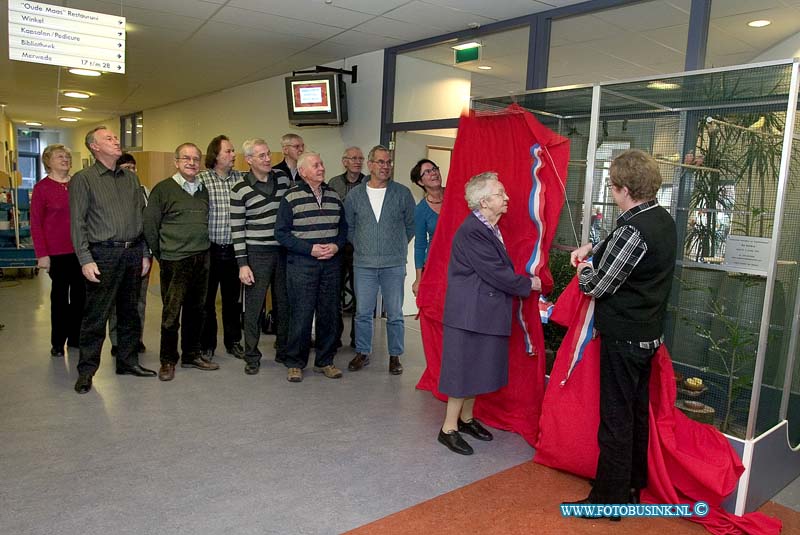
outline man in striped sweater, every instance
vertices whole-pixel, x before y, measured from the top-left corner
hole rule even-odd
[[[276,239],[287,249],[287,287],[289,299],[289,336],[285,365],[288,369],[287,379],[291,382],[301,382],[308,362],[312,322],[316,312],[317,332],[314,370],[330,378],[342,378],[342,372],[334,366],[333,361],[336,352],[337,332],[340,311],[339,298],[341,259],[339,252],[345,245],[347,233],[343,204],[338,194],[324,182],[325,167],[318,153],[304,152],[298,160],[298,173],[304,181],[294,185],[286,194],[280,204],[275,230]]]
[[[277,336],[276,361],[283,362],[286,350],[288,314],[286,296],[285,256],[275,236],[275,224],[279,203],[291,185],[291,179],[281,171],[272,169],[270,149],[266,141],[258,138],[244,141],[243,152],[251,170],[231,189],[230,200],[231,232],[236,260],[239,266],[239,279],[245,286],[244,338],[245,342],[245,374],[254,375],[259,372],[261,355],[258,345],[261,332],[259,318],[269,285],[274,275],[273,305],[277,318],[276,332]]]

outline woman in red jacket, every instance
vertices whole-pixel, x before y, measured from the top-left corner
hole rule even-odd
[[[51,294],[51,357],[63,357],[65,343],[71,347],[78,347],[81,322],[85,300],[85,287],[80,265],[74,251],[70,234],[69,185],[72,160],[70,151],[64,145],[55,144],[45,147],[42,156],[42,162],[48,175],[34,186],[31,202],[31,230],[38,267],[47,271],[52,281]]]

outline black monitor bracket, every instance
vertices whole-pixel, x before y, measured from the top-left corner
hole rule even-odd
[[[323,73],[332,72],[351,76],[351,83],[357,83],[357,65],[354,65],[351,70],[347,70],[321,66],[317,65],[314,69],[309,70],[297,71],[293,71],[292,74],[294,76],[298,74]]]

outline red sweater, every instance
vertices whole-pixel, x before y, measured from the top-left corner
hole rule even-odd
[[[37,258],[47,256],[73,253],[74,250],[70,235],[70,217],[68,183],[64,184],[55,181],[48,176],[43,179],[34,186],[31,202],[31,208],[30,221],[35,253]]]

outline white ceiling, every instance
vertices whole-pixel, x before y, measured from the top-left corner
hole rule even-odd
[[[552,87],[616,80],[680,72],[684,70],[691,0],[659,0],[624,6],[595,13],[555,20],[552,26],[548,85]],[[747,0],[713,0],[706,63],[708,67],[733,65],[750,62],[765,51],[788,38],[800,34],[800,0],[763,0],[757,3]],[[472,97],[493,96],[523,91],[525,87],[528,40],[528,29],[524,28],[482,37],[481,60],[456,67],[472,73]],[[423,50],[409,52],[411,56],[446,65],[453,65],[452,42]],[[761,18],[773,21],[771,25],[759,29],[747,27],[747,22]],[[491,71],[478,71],[478,65],[491,66]]]
[[[87,107],[79,116],[86,123],[98,122],[116,114],[125,114],[170,103],[246,83],[371,51],[573,3],[582,0],[499,0],[491,3],[482,0],[370,0],[297,0],[53,0],[45,3],[127,17],[126,70],[125,75],[109,74],[90,79],[70,74],[63,68],[8,60],[7,40],[0,43],[0,103],[6,103],[6,112],[13,122],[38,121],[49,127],[65,126],[57,120],[59,116],[75,114],[60,111],[57,107],[69,104]],[[60,95],[59,89],[88,91],[94,95],[89,101],[76,101]],[[0,0],[0,27],[8,31],[8,0]]]
[[[7,40],[0,43],[0,103],[6,104],[6,114],[15,122],[40,121],[47,127],[61,127],[59,106],[70,104],[87,107],[79,116],[86,123],[99,122],[113,115],[131,113],[347,57],[471,27],[580,2],[574,0],[358,0],[290,0],[54,0],[48,3],[127,17],[126,75],[107,74],[91,79],[73,75],[62,68],[8,60]],[[553,22],[549,82],[551,87],[683,71],[690,0],[655,0]],[[729,65],[747,62],[788,37],[800,33],[800,0],[713,0],[707,65]],[[482,61],[458,67],[472,72],[473,96],[495,95],[524,90],[529,29],[521,28],[483,37]],[[410,53],[417,58],[448,65],[453,64],[450,43]],[[59,95],[59,90],[85,90],[95,95],[88,101],[76,101]],[[758,17],[773,20],[773,24],[760,30],[747,27],[745,23]],[[0,0],[0,27],[7,30],[8,0]],[[491,71],[477,71],[478,64],[493,66]]]

